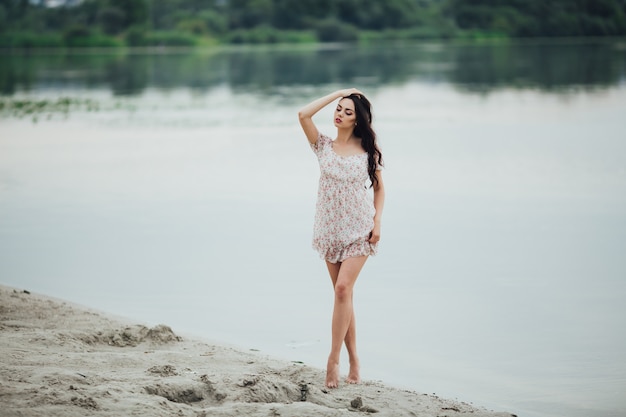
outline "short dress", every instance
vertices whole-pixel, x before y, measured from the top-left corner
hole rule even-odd
[[[333,140],[323,134],[319,134],[317,142],[310,145],[318,159],[320,167],[320,175],[314,224],[313,247],[319,253],[321,258],[333,263],[341,262],[350,257],[356,257],[366,255],[377,255],[377,243],[373,244],[368,241],[370,233],[374,226],[375,209],[372,196],[367,187],[369,179],[368,168],[368,153],[346,156],[339,155],[332,149]]]

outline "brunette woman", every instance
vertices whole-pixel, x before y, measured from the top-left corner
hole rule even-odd
[[[360,365],[356,347],[356,326],[353,305],[353,289],[358,276],[368,257],[376,254],[380,238],[381,222],[385,194],[381,170],[383,164],[382,155],[377,145],[375,132],[372,128],[371,104],[358,89],[347,89],[334,92],[311,102],[299,111],[300,124],[319,162],[320,176],[314,225],[313,248],[317,250],[326,263],[334,289],[334,307],[332,319],[332,343],[327,365],[326,386],[330,388],[338,388],[340,376],[340,352],[344,342],[348,352],[350,367],[346,383],[360,383]],[[337,132],[334,139],[319,132],[312,119],[316,113],[338,99],[333,119]]]

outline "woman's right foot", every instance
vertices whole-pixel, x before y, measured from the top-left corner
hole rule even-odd
[[[327,365],[327,371],[325,385],[328,388],[338,388],[339,384],[339,375],[340,371],[339,362],[333,361],[329,359]]]
[[[350,369],[347,379],[346,377],[346,382],[350,384],[358,384],[361,382],[360,375],[360,364],[358,358],[355,358],[350,360]]]

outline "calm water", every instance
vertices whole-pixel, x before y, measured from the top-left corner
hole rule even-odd
[[[387,164],[385,175],[387,194],[380,254],[367,263],[357,285],[356,304],[364,378],[512,412],[522,417],[591,416],[625,416],[626,402],[626,161],[626,43],[559,43],[463,46],[437,44],[310,48],[272,48],[136,54],[4,54],[0,65],[0,197],[0,283],[64,298],[151,324],[166,323],[178,331],[323,368],[329,344],[332,291],[324,266],[310,247],[318,168],[297,123],[296,110],[313,98],[341,87],[358,86],[374,103],[375,122]],[[66,114],[55,108],[28,114],[6,108],[19,100],[52,102],[61,97],[90,101],[91,105],[77,104]],[[316,118],[321,130],[333,135],[331,107]]]

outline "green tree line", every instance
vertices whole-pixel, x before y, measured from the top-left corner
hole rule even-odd
[[[543,1],[521,0],[451,0],[447,6],[449,12],[453,17],[456,24],[460,29],[474,29],[501,33],[513,37],[551,37],[558,36],[565,37],[588,36],[624,36],[626,32],[626,0],[555,0]]]
[[[372,39],[412,39],[498,36],[503,37],[601,36],[626,36],[626,0],[340,0],[67,0],[58,7],[45,7],[46,0],[0,0],[0,46],[113,46],[117,45],[146,46],[160,45],[185,46],[221,43],[247,43],[352,41]]]

